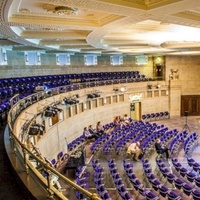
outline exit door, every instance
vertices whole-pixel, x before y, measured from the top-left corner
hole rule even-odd
[[[134,102],[130,104],[130,117],[134,120],[141,120],[141,102]]]

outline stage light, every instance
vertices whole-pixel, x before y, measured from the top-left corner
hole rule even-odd
[[[99,93],[100,92],[96,92],[88,94],[87,93],[87,98],[90,99],[97,98],[101,96]]]
[[[58,112],[62,112],[62,109],[58,108],[55,106],[48,106],[45,111],[44,114],[45,117],[50,117],[55,116]]]
[[[47,95],[51,95],[52,93],[52,91],[51,90],[47,90],[46,93]]]
[[[78,100],[74,98],[66,98],[66,96],[63,100],[63,102],[67,105],[73,105],[79,103],[79,100]]]
[[[37,124],[35,123],[30,126],[28,134],[31,135],[39,135],[37,134],[43,135],[44,129],[45,131],[45,126],[41,124]]]
[[[113,91],[118,92],[120,90],[118,88],[114,88]]]

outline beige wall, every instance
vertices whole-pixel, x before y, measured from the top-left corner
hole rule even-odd
[[[16,63],[11,65],[5,66],[0,66],[0,78],[20,77],[35,76],[45,75],[60,74],[80,73],[101,72],[125,71],[140,71],[140,73],[145,75],[150,78],[154,77],[153,76],[153,64],[152,57],[149,57],[148,62],[148,64],[139,66],[135,64],[135,58],[134,56],[130,57],[129,55],[129,59],[125,57],[124,59],[124,63],[123,65],[115,66],[110,65],[110,61],[109,60],[105,61],[105,63],[101,62],[98,65],[94,66],[87,66],[83,65],[80,59],[77,59],[76,63],[79,61],[79,64],[75,64],[72,63],[70,66],[60,66],[53,64],[55,62],[50,62],[42,65],[34,66],[29,66],[21,65]],[[19,60],[21,58],[17,59],[15,60]],[[13,56],[12,54],[12,58],[13,60]],[[16,54],[15,57],[17,57]]]
[[[181,95],[194,95],[200,94],[200,56],[167,56],[166,59],[166,80],[169,80],[170,70],[171,69],[178,69],[179,71],[179,78],[181,86]]]
[[[43,155],[49,159],[56,158],[56,156],[60,151],[67,152],[67,144],[79,136],[83,134],[83,128],[91,124],[95,127],[96,123],[100,121],[104,124],[112,122],[115,116],[127,114],[130,116],[130,103],[134,101],[129,100],[130,95],[142,94],[142,99],[140,99],[141,105],[142,114],[145,114],[153,112],[168,111],[168,96],[153,97],[148,97],[147,92],[147,82],[123,84],[127,90],[125,93],[116,93],[112,91],[113,86],[103,86],[98,88],[101,93],[101,98],[111,97],[111,104],[107,103],[103,105],[97,103],[97,107],[90,109],[84,111],[76,114],[69,117],[67,113],[73,107],[66,107],[66,105],[58,106],[63,109],[64,115],[64,121],[61,121],[57,124],[49,128],[49,119],[45,117],[45,126],[48,133],[43,135],[40,139],[38,136],[33,136],[34,138],[30,138],[31,141],[35,141],[35,143],[40,150]],[[15,131],[18,137],[20,138],[21,128],[25,122],[25,119],[30,120],[37,112],[41,111],[44,107],[51,103],[63,99],[65,95],[67,97],[76,93],[80,93],[80,103],[86,102],[86,98],[85,94],[92,90],[92,88],[85,91],[84,89],[82,90],[72,92],[63,94],[64,93],[43,100],[32,105],[25,110],[19,117],[15,126]],[[161,90],[166,90],[169,88],[165,84],[165,82],[160,82],[162,88],[158,89],[153,89],[152,92],[157,91],[161,96]],[[36,121],[40,122],[43,120],[39,116]],[[123,100],[119,100],[119,96],[123,96]],[[117,102],[114,101],[114,98],[117,99]]]

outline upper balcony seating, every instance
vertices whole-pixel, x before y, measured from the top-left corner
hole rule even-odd
[[[66,87],[65,92],[80,89],[80,83],[89,82],[88,87],[92,87],[99,86],[115,84],[125,83],[137,81],[145,81],[150,80],[143,75],[138,72],[140,71],[123,71],[119,72],[94,72],[90,73],[70,74],[50,75],[26,77],[20,77],[8,78],[0,79],[0,104],[1,108],[0,110],[0,114],[7,112],[11,105],[9,105],[7,110],[4,110],[4,103],[9,103],[10,98],[19,93],[19,100],[31,94],[35,93],[35,88],[38,86],[45,86],[49,89],[50,88],[55,88],[60,86],[68,86],[68,88]],[[101,82],[95,82],[99,80]],[[74,83],[78,83],[75,86]],[[7,109],[7,104],[6,107]]]

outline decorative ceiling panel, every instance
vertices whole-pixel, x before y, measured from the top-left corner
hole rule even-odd
[[[1,19],[0,30],[0,39],[6,40],[0,45],[14,45],[16,50],[19,45],[19,49],[39,49],[49,51],[64,51],[68,52],[75,51],[81,52],[106,53],[111,53],[132,55],[139,54],[157,55],[159,52],[163,54],[180,53],[191,51],[195,53],[199,51],[200,33],[200,0],[106,0],[36,0],[32,1],[28,0],[20,0],[10,1],[2,0],[0,4]]]
[[[183,0],[114,0],[116,1],[110,0],[98,0],[101,1],[108,3],[117,4],[117,5],[129,7],[134,8],[145,10],[149,10],[161,7],[165,5],[167,5],[182,1]]]

